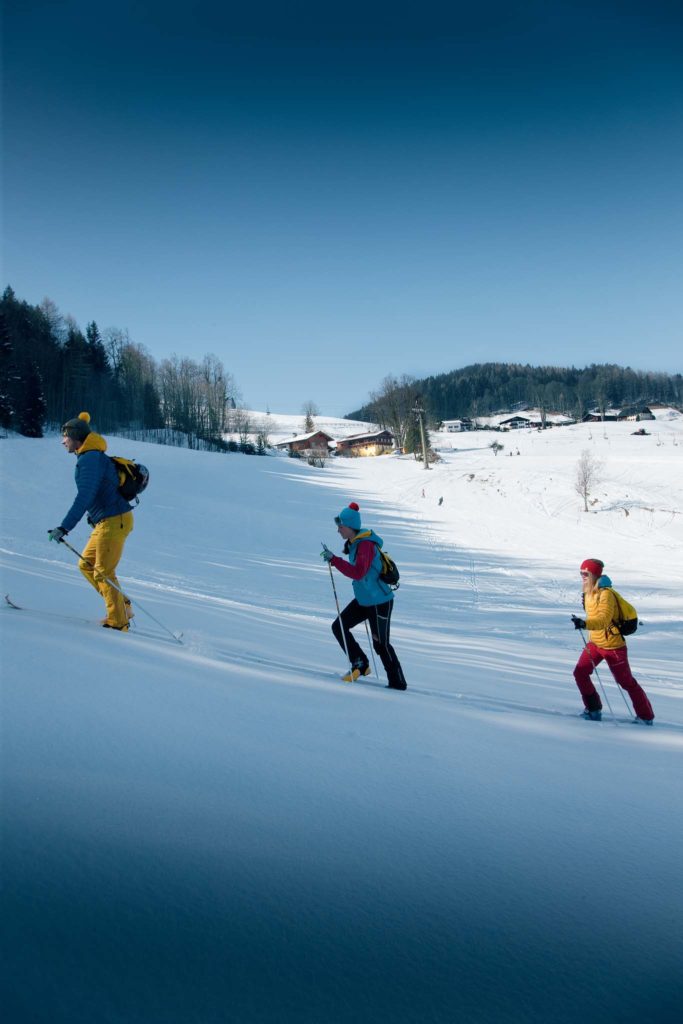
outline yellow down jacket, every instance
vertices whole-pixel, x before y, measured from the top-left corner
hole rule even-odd
[[[616,598],[609,589],[596,589],[591,593],[584,594],[584,600],[586,627],[589,632],[589,640],[601,649],[617,649],[625,646],[625,642],[615,624],[619,617],[619,610]]]

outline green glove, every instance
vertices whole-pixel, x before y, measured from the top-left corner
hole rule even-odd
[[[320,556],[325,562],[329,564],[334,557],[334,553],[323,543],[323,549],[321,552]]]

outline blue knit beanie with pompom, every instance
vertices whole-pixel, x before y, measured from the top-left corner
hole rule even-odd
[[[356,502],[352,502],[346,507],[334,518],[337,525],[342,525],[350,528],[357,532],[361,529],[361,519],[359,506]]]

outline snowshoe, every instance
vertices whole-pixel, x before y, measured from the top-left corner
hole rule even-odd
[[[594,710],[584,709],[582,713],[581,712],[581,717],[586,720],[597,721],[602,721],[602,710]]]

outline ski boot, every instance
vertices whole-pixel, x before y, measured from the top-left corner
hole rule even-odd
[[[648,726],[653,726],[654,719],[644,719],[638,716],[633,719],[634,724]]]
[[[361,676],[366,676],[370,675],[370,669],[369,664],[355,663],[342,677],[342,680],[347,683],[354,682]]]
[[[594,710],[584,709],[582,713],[581,712],[581,717],[586,720],[597,721],[602,721],[602,710]]]

